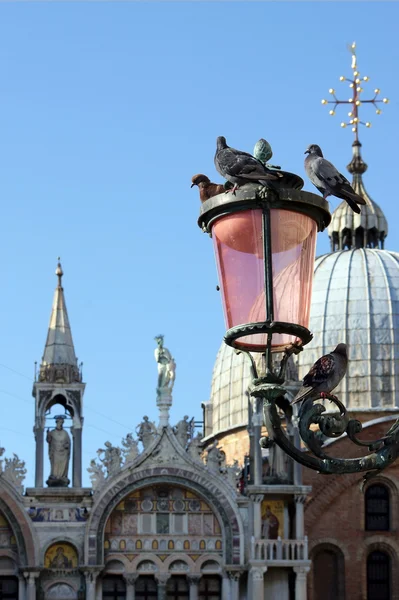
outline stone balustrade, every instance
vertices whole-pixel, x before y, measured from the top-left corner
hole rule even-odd
[[[251,538],[251,560],[262,561],[268,563],[283,562],[287,564],[299,561],[308,561],[308,541],[307,537],[299,540],[295,539],[281,539],[280,537],[275,540],[261,539]]]

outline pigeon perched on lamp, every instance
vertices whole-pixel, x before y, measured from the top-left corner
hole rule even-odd
[[[334,166],[334,165],[324,158],[320,147],[316,144],[311,144],[304,153],[309,155],[305,159],[305,170],[310,180],[313,184],[323,195],[325,200],[330,194],[346,201],[353,211],[359,214],[361,212],[358,205],[365,205],[366,203],[364,199],[354,191],[349,182]]]
[[[232,193],[234,194],[238,187],[247,183],[259,183],[262,185],[273,188],[272,182],[277,180],[283,176],[278,172],[273,172],[268,169],[258,160],[248,153],[237,150],[228,146],[225,137],[219,136],[217,139],[217,148],[214,160],[215,166],[217,170],[222,176],[233,184]]]
[[[340,382],[346,373],[348,361],[346,344],[340,342],[331,354],[325,355],[316,361],[308,373],[303,380],[302,386],[291,403],[293,404],[306,400],[314,400],[325,394],[330,394]]]
[[[206,175],[202,174],[197,174],[192,177],[192,182],[191,187],[198,186],[199,190],[200,197],[201,203],[216,195],[227,192],[225,186],[221,184],[212,183]]]

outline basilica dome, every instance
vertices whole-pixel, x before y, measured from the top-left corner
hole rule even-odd
[[[399,253],[379,249],[363,248],[353,248],[335,252],[316,259],[311,312],[310,328],[314,335],[313,339],[299,356],[299,378],[303,377],[318,358],[334,349],[339,342],[347,343],[349,362],[347,374],[335,392],[343,403],[352,410],[391,409],[399,406]]]

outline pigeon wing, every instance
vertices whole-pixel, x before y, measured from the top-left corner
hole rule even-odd
[[[278,176],[270,174],[263,164],[248,153],[238,151],[230,148],[230,151],[223,156],[223,165],[230,176],[241,177],[250,180],[258,181],[260,179],[278,179]]]
[[[335,366],[335,362],[334,357],[330,354],[324,356],[317,360],[303,380],[303,386],[314,388],[325,382],[329,379],[333,373]]]
[[[347,178],[336,169],[334,165],[324,158],[318,157],[311,165],[312,170],[313,168],[315,174],[332,193],[338,197],[346,199],[345,195],[347,194],[355,200],[357,204],[366,204],[365,200],[356,194]]]

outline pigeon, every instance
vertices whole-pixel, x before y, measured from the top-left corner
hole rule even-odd
[[[218,194],[225,193],[226,190],[223,184],[212,183],[206,175],[202,174],[197,174],[192,177],[192,182],[191,187],[197,185],[199,189],[201,203],[214,196]]]
[[[331,354],[325,355],[317,360],[303,380],[302,385],[291,404],[310,399],[314,400],[325,394],[330,394],[333,389],[338,385],[346,373],[348,361],[346,344],[340,342]]]
[[[354,191],[349,182],[333,165],[323,157],[323,153],[318,145],[312,143],[304,153],[308,155],[305,160],[305,169],[308,176],[313,184],[323,195],[325,200],[330,194],[346,201],[354,212],[360,214],[360,209],[357,204],[365,205],[366,203],[364,199]]]
[[[264,139],[260,138],[256,144],[254,148],[253,155],[256,159],[265,164],[272,158],[273,154],[272,149],[269,143]]]
[[[227,145],[226,140],[222,135],[217,138],[217,149],[215,155],[214,161],[216,169],[222,176],[233,184],[232,193],[235,194],[236,189],[240,186],[250,182],[257,182],[265,186],[273,188],[272,181],[282,177],[282,173],[269,171],[261,162],[248,153],[231,148]]]

